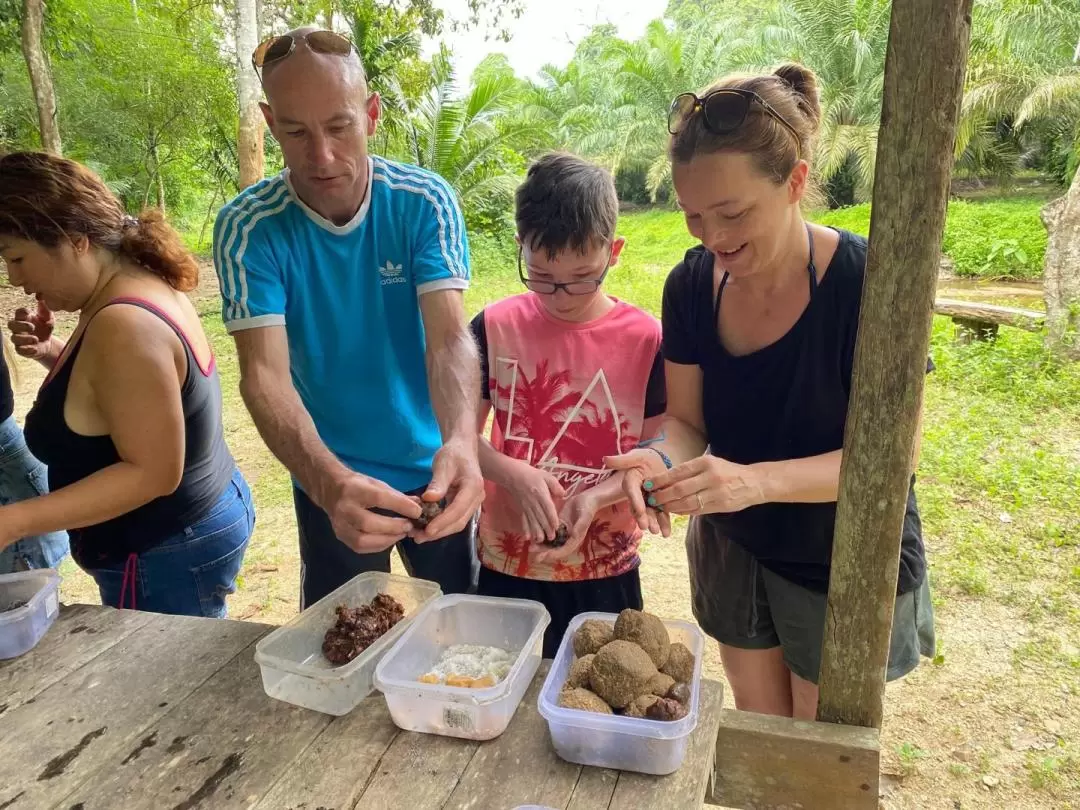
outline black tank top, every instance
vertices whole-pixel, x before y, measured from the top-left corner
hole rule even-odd
[[[180,393],[185,424],[185,455],[183,476],[176,491],[109,521],[70,532],[73,558],[82,566],[91,568],[125,559],[130,554],[144,552],[199,520],[223,494],[236,468],[223,437],[221,387],[213,359],[209,370],[203,371],[183,330],[155,305],[139,299],[117,298],[101,308],[121,304],[139,307],[160,318],[172,328],[184,345],[188,368]],[[63,413],[71,376],[85,333],[85,329],[65,361],[44,383],[26,420],[24,435],[33,454],[48,466],[49,487],[54,491],[74,483],[120,461],[120,457],[110,436],[83,436],[69,429]]]
[[[0,347],[0,422],[4,421],[13,415],[14,405],[13,391],[8,368],[4,356],[3,347]],[[0,340],[4,340],[1,336]]]

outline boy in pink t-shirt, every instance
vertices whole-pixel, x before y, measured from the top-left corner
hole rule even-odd
[[[624,453],[656,434],[666,405],[659,322],[652,316],[603,292],[601,284],[623,249],[624,240],[614,235],[619,208],[613,179],[606,170],[572,155],[552,154],[535,163],[515,195],[520,277],[527,291],[486,307],[472,322],[482,358],[483,396],[478,420],[483,430],[492,407],[495,413],[489,442],[481,438],[480,465],[487,483],[478,534],[479,594],[532,599],[543,603],[553,618],[544,639],[544,657],[553,657],[571,618],[582,612],[642,609],[638,548],[641,532],[622,494],[618,478],[604,468],[603,457]],[[570,537],[563,546],[549,546],[562,525]]]

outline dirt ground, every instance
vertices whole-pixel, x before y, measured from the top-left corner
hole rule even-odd
[[[935,663],[926,660],[910,677],[887,688],[882,742],[883,771],[881,807],[891,810],[950,810],[976,808],[1022,808],[1026,810],[1057,810],[1080,807],[1080,798],[1041,788],[1037,783],[1038,766],[1062,740],[1080,740],[1080,679],[1074,669],[1072,678],[1034,664],[1017,669],[1013,654],[1031,639],[1027,616],[992,600],[952,593],[936,600],[937,631],[943,656]],[[235,391],[235,362],[228,337],[214,334],[226,403],[227,440],[256,493],[258,524],[229,613],[234,618],[279,624],[296,614],[300,572],[288,477],[263,446]],[[643,545],[642,577],[647,609],[664,616],[691,620],[687,563],[680,534],[670,540],[648,538]],[[62,568],[64,602],[98,602],[93,582],[68,560]],[[36,364],[18,363],[17,410],[22,417],[45,373]],[[208,272],[197,296],[200,309],[208,313],[217,310],[214,276]],[[27,299],[20,292],[0,287],[0,311],[4,319]],[[717,646],[710,644],[705,664],[706,676],[723,680]],[[928,551],[932,567],[938,539],[927,537]],[[60,330],[70,329],[71,319],[61,319]],[[212,334],[213,317],[206,319]]]

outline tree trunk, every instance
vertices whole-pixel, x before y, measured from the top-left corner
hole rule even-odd
[[[1080,360],[1080,169],[1079,167],[1067,193],[1044,207],[1041,212],[1041,218],[1048,231],[1049,236],[1044,263],[1044,292],[1047,310],[1048,346],[1060,358],[1073,361]]]
[[[261,180],[264,174],[263,119],[259,106],[261,90],[259,80],[251,63],[251,54],[259,43],[257,0],[235,0],[235,36],[237,52],[237,94],[239,102],[239,125],[237,143],[239,170],[239,187],[243,189]]]
[[[896,594],[901,533],[911,475],[916,426],[920,410],[950,175],[970,35],[972,0],[893,0],[887,50],[867,263],[844,444],[820,675],[819,720],[879,728],[882,715],[882,696]]]
[[[42,147],[45,151],[58,155],[62,154],[62,147],[57,118],[56,102],[51,71],[42,41],[44,22],[44,0],[23,0],[22,37],[22,49],[27,66],[38,113],[40,138]]]

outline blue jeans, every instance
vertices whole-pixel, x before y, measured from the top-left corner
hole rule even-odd
[[[0,421],[0,506],[43,495],[48,492],[47,468],[29,452],[21,430],[14,417]],[[63,531],[48,534],[26,537],[0,550],[0,574],[4,574],[36,568],[56,568],[69,551],[67,534]]]
[[[135,609],[167,614],[222,618],[226,616],[226,597],[236,591],[236,582],[255,521],[255,513],[250,489],[238,469],[225,492],[202,519],[137,556],[134,566]],[[87,571],[97,583],[103,604],[119,608],[122,594],[125,608],[131,608],[131,583],[124,593],[126,563],[121,561],[108,566]]]

